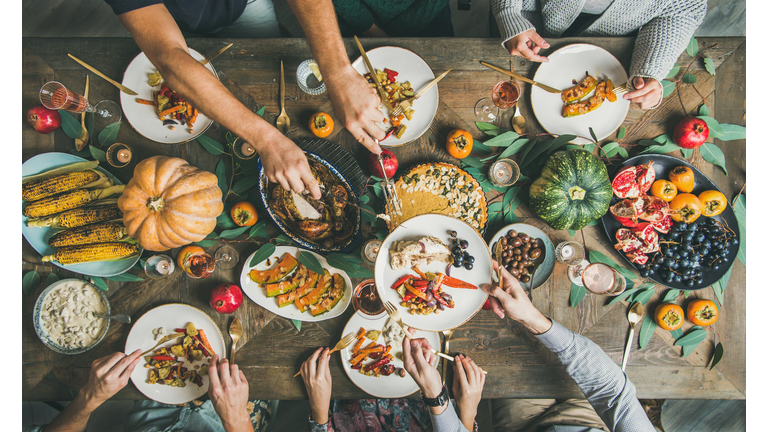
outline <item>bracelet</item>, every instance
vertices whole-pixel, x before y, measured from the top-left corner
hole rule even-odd
[[[431,407],[438,407],[442,406],[447,403],[449,399],[446,387],[443,385],[441,393],[439,394],[437,398],[428,398],[424,396],[423,392],[421,392],[421,397],[426,406]]]

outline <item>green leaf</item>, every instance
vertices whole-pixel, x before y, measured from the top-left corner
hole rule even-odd
[[[571,308],[573,308],[580,303],[585,296],[587,291],[585,287],[574,284],[572,284],[570,294],[569,302]]]
[[[91,145],[89,145],[88,148],[91,154],[94,158],[94,159],[99,161],[100,162],[106,163],[107,162],[106,157],[106,152]]]
[[[109,125],[104,128],[98,135],[98,140],[101,146],[107,148],[115,142],[120,129],[121,122],[117,122]]]
[[[531,141],[526,138],[522,138],[517,140],[511,145],[504,150],[499,156],[500,159],[506,158],[513,155],[517,153],[525,146]]]
[[[49,273],[49,274],[46,279],[46,285],[50,285],[60,280],[60,278],[54,273]]]
[[[694,326],[691,331],[689,331],[687,335],[675,341],[674,346],[683,346],[688,345],[697,346],[705,339],[707,335],[707,331],[698,326]]]
[[[682,327],[675,330],[669,331],[670,334],[675,340],[679,338],[683,335],[683,332]]]
[[[591,250],[589,256],[590,254],[590,261],[594,263],[595,262],[601,262],[608,265],[612,267],[618,271],[624,276],[628,283],[636,277],[631,271],[617,264],[610,258],[598,251]]]
[[[652,139],[655,141],[661,144],[665,144],[669,142],[672,142],[672,137],[667,134],[662,134]]]
[[[275,241],[279,243],[291,244],[293,241],[288,236],[284,234],[280,234],[279,236],[275,238]]]
[[[108,291],[108,287],[105,281],[100,277],[92,277],[91,279],[90,277],[90,282],[98,288],[104,291]]]
[[[662,83],[663,93],[663,97],[667,97],[669,95],[674,91],[675,87],[675,83],[672,82],[667,80],[662,80],[661,85]]]
[[[88,133],[89,139],[89,141],[92,141],[93,137],[94,127],[94,114],[92,113],[87,113],[86,116],[86,129]]]
[[[653,287],[643,289],[637,292],[637,293],[633,298],[633,302],[639,302],[643,305],[645,305],[655,293],[655,287],[651,286]]]
[[[701,115],[696,117],[706,122],[709,129],[709,135],[715,138],[718,138],[724,134],[724,132],[719,122],[715,119],[711,117]]]
[[[641,350],[646,346],[651,339],[657,327],[657,325],[651,316],[647,315],[643,320],[639,333],[638,339],[639,345]]]
[[[266,106],[262,106],[261,108],[256,111],[256,114],[262,117],[264,116]]]
[[[710,116],[710,111],[706,104],[702,104],[699,109],[698,114],[700,116]]]
[[[23,277],[22,281],[22,285],[23,293],[28,296],[30,294],[37,288],[40,282],[41,278],[38,272],[34,271],[31,271],[26,273]]]
[[[716,282],[711,286],[719,303],[722,306],[724,302],[724,292],[728,284],[731,274],[733,267],[730,267],[726,273]]]
[[[613,296],[611,299],[605,306],[608,306],[621,301],[628,298],[638,292],[639,288],[630,288],[632,289],[627,289],[623,292],[617,296]]]
[[[211,240],[205,239],[194,243],[197,245],[201,247],[209,247],[214,245],[215,243],[216,245],[216,240]]]
[[[591,153],[592,152],[595,150],[596,146],[596,144],[594,143],[590,143],[583,145],[583,149]]]
[[[227,204],[221,214],[217,218],[217,227],[223,230],[237,228],[238,226],[233,220],[230,214],[230,210],[233,204]]]
[[[689,149],[681,148],[681,152],[684,158],[688,159],[689,158],[690,158],[693,153],[693,149]]]
[[[490,136],[497,136],[504,133],[510,131],[507,129],[500,128],[490,123],[484,122],[476,122],[476,125],[479,130]]]
[[[571,229],[567,230],[571,237],[572,239],[577,231],[571,230],[570,230]]]
[[[681,291],[676,289],[669,289],[665,294],[662,300],[662,303],[675,303]]]
[[[236,237],[247,231],[252,227],[249,226],[243,226],[245,227],[240,227],[236,229],[225,230],[220,233],[219,237],[225,239],[231,239]]]
[[[623,139],[626,133],[626,129],[623,125],[622,128],[621,126],[617,135],[617,140],[619,140]]]
[[[641,154],[645,153],[660,154],[669,153],[680,150],[682,148],[671,142],[667,142],[667,144],[663,145],[650,146],[640,153]]]
[[[576,138],[576,135],[565,134],[567,135],[561,135],[554,139],[549,148],[548,153],[551,154],[557,151],[562,147],[568,144],[572,140]]]
[[[589,127],[589,131],[591,136],[595,143],[596,143],[600,140],[598,140],[594,131],[592,127]]]
[[[375,213],[373,209],[370,207],[366,205],[361,205],[362,209],[369,210],[361,212],[361,217],[363,221],[372,222],[374,222],[377,218],[374,214],[368,213],[370,212],[368,211],[373,212]]]
[[[226,175],[226,168],[223,159],[220,159],[216,166],[215,170],[215,174],[218,181],[218,185],[222,192],[222,200],[226,200],[228,193],[228,185]]]
[[[528,165],[536,159],[540,155],[547,151],[551,146],[554,142],[554,140],[541,140],[536,147],[532,149],[528,153],[526,157],[522,159],[522,163],[520,165],[520,169]]]
[[[718,342],[715,348],[711,362],[710,370],[712,370],[721,360],[723,356],[724,352],[723,345],[719,342]]]
[[[638,145],[646,147],[651,146],[659,145],[659,142],[655,140],[653,140],[643,139],[638,142]]]
[[[676,76],[680,69],[680,67],[679,65],[675,63],[675,64],[666,77],[667,78],[673,78]]]
[[[73,114],[64,110],[58,110],[62,121],[61,124],[61,128],[69,138],[74,139],[79,138],[82,132],[82,127]]]
[[[317,258],[311,253],[304,251],[302,251],[297,254],[298,256],[298,261],[310,270],[314,272],[322,275],[324,271],[322,266],[319,262]]]
[[[472,156],[468,156],[461,160],[462,166],[466,165],[471,166],[477,168],[481,168],[485,165],[484,164],[478,157]]]
[[[697,55],[699,50],[698,45],[698,43],[694,36],[692,37],[686,49],[686,51],[691,58],[693,58]]]
[[[265,231],[267,226],[267,220],[263,220],[258,222],[252,226],[248,236],[250,238],[255,237],[263,231]]]
[[[326,259],[329,265],[337,268],[348,273],[355,272],[355,268],[353,264],[349,261],[349,257],[345,255],[338,253],[332,253],[328,255],[327,254]]]
[[[697,82],[697,78],[694,74],[690,73],[685,73],[682,78],[682,82],[688,84],[692,84]]]
[[[474,151],[475,150],[485,152],[491,152],[492,150],[491,148],[486,145],[482,142],[475,139],[472,150]]]
[[[625,159],[629,157],[627,150],[623,147],[619,147],[618,152],[619,155]]]
[[[728,172],[725,165],[725,158],[721,149],[712,143],[705,143],[699,148],[702,156],[706,161],[711,163],[720,167],[724,170],[725,174],[728,175]]]
[[[745,195],[739,194],[733,201],[732,205],[735,216],[736,217],[740,233],[739,241],[740,241],[737,257],[745,266],[746,264],[746,199]]]
[[[728,141],[740,139],[746,139],[746,127],[740,125],[732,124],[721,124],[722,134],[719,136],[717,138],[723,141]]]
[[[301,331],[302,321],[294,319],[291,319],[291,320],[293,324],[299,332]]]
[[[106,279],[116,281],[131,282],[138,281],[142,281],[144,280],[140,277],[129,273],[125,273],[121,274],[109,277],[106,277]]]
[[[538,137],[529,141],[528,146],[527,144],[519,160],[523,162],[526,158],[528,153],[535,147],[539,140],[539,138]]]
[[[518,217],[514,214],[514,210],[507,212],[506,216],[505,217],[505,222],[508,224],[516,223],[519,221]]]
[[[619,148],[620,148],[619,143],[615,142],[611,142],[601,147],[603,148],[602,149],[602,153],[606,155],[605,156],[609,158],[613,156],[617,153]]]
[[[704,62],[705,68],[712,76],[716,75],[716,68],[714,62],[711,58],[705,57],[704,58]]]
[[[258,184],[260,177],[257,175],[243,178],[235,183],[232,188],[232,193],[233,193],[239,196],[243,196],[247,194],[249,190]]]
[[[222,144],[215,140],[209,137],[204,135],[200,135],[197,140],[205,150],[214,155],[218,155],[226,153]]]
[[[361,204],[366,204],[370,201],[370,197],[367,195],[364,195],[360,196],[359,200]]]
[[[274,252],[276,247],[275,244],[267,243],[260,247],[254,255],[249,264],[250,267],[255,267],[259,263],[265,260],[271,256]]]
[[[491,147],[507,147],[513,142],[519,138],[518,134],[512,131],[508,131],[496,137],[484,142],[485,145]]]

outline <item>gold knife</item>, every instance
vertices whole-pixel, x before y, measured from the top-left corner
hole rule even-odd
[[[496,257],[498,273],[499,288],[504,289],[502,281],[502,252],[503,246],[500,238],[497,242],[497,245],[495,253]]]
[[[113,80],[102,73],[88,64],[68,53],[68,56],[95,74],[104,79],[125,93],[131,95],[139,95],[132,90]]]
[[[383,103],[389,112],[393,112],[393,108],[389,101],[388,94],[381,85],[379,81],[375,70],[371,64],[357,36],[353,36],[356,42],[361,53],[362,58],[368,69],[375,84]]]
[[[562,93],[562,91],[538,82],[532,80],[516,73],[500,68],[490,64],[483,61],[480,61],[481,64],[492,69],[520,80],[537,86],[543,89],[548,92],[553,93]]]
[[[414,101],[424,94],[429,89],[436,84],[452,70],[452,68],[451,68],[440,75],[434,79],[429,83],[421,89],[418,92],[414,97],[413,99]]]
[[[214,59],[231,47],[234,43],[230,43],[230,44],[222,48],[217,52],[207,57],[203,60],[200,63],[204,66],[211,62]]]

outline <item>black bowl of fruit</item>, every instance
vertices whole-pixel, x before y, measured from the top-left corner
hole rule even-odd
[[[671,288],[683,290],[696,290],[708,287],[719,280],[731,267],[738,253],[740,238],[739,227],[730,203],[712,181],[697,169],[681,159],[664,155],[643,155],[630,158],[618,167],[611,177],[614,193],[609,212],[601,218],[606,234],[623,257],[644,277]]]

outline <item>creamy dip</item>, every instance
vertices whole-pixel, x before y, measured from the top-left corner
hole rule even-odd
[[[396,323],[389,318],[388,318],[382,329],[382,335],[387,345],[391,346],[390,353],[396,358],[402,360],[402,342],[405,335],[403,329]]]
[[[60,285],[48,293],[43,302],[40,317],[41,325],[44,331],[53,342],[67,349],[85,348],[93,344],[101,335],[106,325],[107,320],[95,317],[95,315],[107,315],[107,307],[101,295],[95,288],[83,281],[68,281]]]

